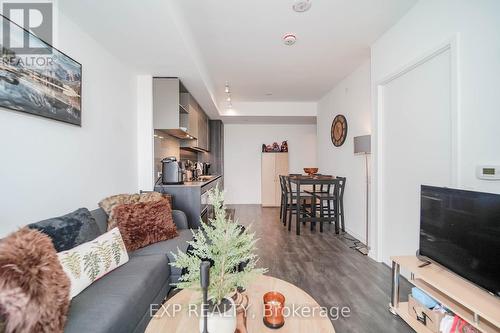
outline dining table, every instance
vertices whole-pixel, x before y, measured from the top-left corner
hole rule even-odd
[[[297,203],[297,211],[302,213],[303,200],[311,198],[311,194],[313,199],[311,207],[311,213],[304,215],[300,213],[297,214],[296,225],[296,234],[300,236],[300,224],[307,222],[314,223],[329,222],[327,223],[335,222],[335,230],[336,234],[340,234],[339,225],[339,204],[338,200],[333,200],[335,207],[334,206],[333,218],[328,216],[323,216],[323,214],[317,215],[315,209],[315,204],[314,193],[316,189],[322,185],[333,185],[333,196],[338,199],[339,189],[339,180],[332,175],[300,175],[294,174],[289,176],[290,182],[295,185],[295,189],[291,189],[296,191]],[[309,190],[310,194],[306,196],[301,188],[301,187],[306,186],[314,190]]]

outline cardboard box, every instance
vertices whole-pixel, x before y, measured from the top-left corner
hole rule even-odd
[[[408,298],[408,309],[410,316],[416,319],[423,324],[429,329],[433,332],[439,333],[439,329],[440,323],[445,314],[440,312],[432,311],[432,309],[429,309],[413,298],[411,293]]]

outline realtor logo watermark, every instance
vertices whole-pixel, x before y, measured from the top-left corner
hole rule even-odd
[[[5,17],[14,22],[51,46],[53,39],[53,4],[49,2],[34,2],[30,3],[9,1],[2,2],[2,12]],[[52,54],[52,48],[44,45],[24,31],[6,20],[3,20],[2,39],[2,46],[18,54]]]

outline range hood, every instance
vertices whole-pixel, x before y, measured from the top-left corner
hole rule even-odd
[[[163,129],[162,131],[176,138],[183,140],[194,140],[198,139],[194,136],[188,133],[187,128],[183,127],[179,127],[181,128],[167,129]]]

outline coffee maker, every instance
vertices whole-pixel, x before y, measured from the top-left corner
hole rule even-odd
[[[161,161],[162,165],[162,183],[170,185],[179,184],[183,184],[183,176],[185,172],[182,161],[177,161],[176,157],[172,156],[166,158]]]

